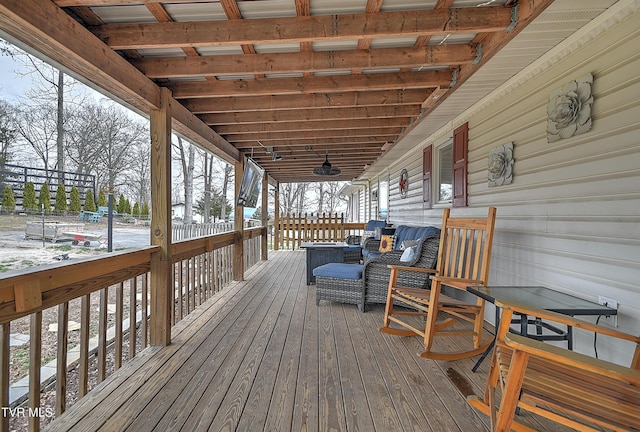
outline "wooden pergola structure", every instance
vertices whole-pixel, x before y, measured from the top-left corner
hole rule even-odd
[[[167,90],[173,130],[230,162],[239,162],[242,154],[252,156],[276,182],[317,181],[311,171],[322,163],[325,155],[342,171],[334,180],[352,180],[398,142],[545,9],[553,0],[488,2],[476,0],[457,8],[454,0],[385,2],[381,0],[368,0],[364,11],[357,1],[334,2],[306,0],[287,2],[279,0],[174,0],[62,0],[50,1],[3,1],[0,7],[0,29],[12,40],[28,50],[49,59],[77,77],[147,115],[163,108],[162,88]]]

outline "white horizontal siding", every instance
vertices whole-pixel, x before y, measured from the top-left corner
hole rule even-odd
[[[490,97],[450,123],[451,128],[468,120],[470,129],[468,176],[469,208],[452,210],[453,215],[483,214],[488,206],[497,206],[497,223],[492,260],[491,283],[498,285],[542,285],[592,300],[602,295],[618,300],[620,328],[634,334],[640,333],[640,15],[636,12],[606,31],[600,28],[580,40],[569,40],[563,56],[555,59],[543,58],[537,72],[515,83],[498,99]],[[422,209],[422,149],[427,145],[445,140],[450,131],[439,131],[390,167],[390,220],[397,224],[438,224],[441,212],[438,208],[428,210]],[[549,144],[546,137],[546,108],[550,94],[556,89],[589,73],[594,75],[593,127],[587,133]],[[490,188],[487,184],[487,159],[491,148],[508,142],[514,142],[514,177],[513,184]],[[622,362],[629,362],[630,348],[598,340],[600,357]],[[399,196],[397,184],[402,167],[409,171],[410,185],[406,199]],[[576,350],[593,353],[593,336],[578,332]]]

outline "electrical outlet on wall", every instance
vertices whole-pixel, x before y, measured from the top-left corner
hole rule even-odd
[[[618,310],[618,301],[604,296],[598,296],[598,303],[613,309]],[[609,316],[604,316],[605,322],[614,327],[618,327],[618,322],[617,315],[611,315]]]

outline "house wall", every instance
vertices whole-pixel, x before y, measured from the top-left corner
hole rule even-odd
[[[452,215],[484,214],[488,205],[498,208],[490,281],[494,285],[542,285],[594,301],[602,294],[619,301],[619,328],[633,334],[640,334],[640,160],[640,13],[627,10],[615,14],[605,13],[497,90],[422,143],[405,157],[390,166],[390,220],[396,224],[439,224],[442,212],[440,208],[422,209],[422,149],[429,144],[437,145],[450,138],[454,128],[469,121],[468,208],[453,208]],[[592,129],[586,133],[548,144],[546,134],[547,106],[550,94],[567,83],[589,73],[593,74]],[[512,184],[489,188],[487,182],[488,155],[491,149],[507,142],[514,142],[514,175]],[[631,351],[629,346],[609,346],[609,341],[603,338],[597,341],[600,357],[628,364]],[[576,350],[593,354],[593,334],[576,332]],[[402,168],[408,169],[410,181],[408,196],[401,200],[397,185]],[[488,310],[487,319],[492,322],[493,312]]]

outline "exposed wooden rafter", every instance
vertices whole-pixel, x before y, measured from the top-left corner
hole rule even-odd
[[[170,89],[178,119],[174,125],[181,133],[186,130],[223,154],[251,154],[277,182],[319,180],[311,173],[329,151],[331,162],[343,172],[337,179],[348,180],[359,175],[424,119],[554,0],[530,0],[516,5],[513,0],[465,2],[464,7],[453,0],[425,0],[424,4],[403,7],[384,0],[346,1],[333,10],[318,12],[314,0],[294,0],[288,9],[283,2],[265,0],[56,0],[34,13],[33,28],[41,24],[49,38],[60,25],[79,28],[72,40],[60,42],[61,52],[54,43],[49,51],[63,64],[86,63],[79,71],[90,69],[88,77],[128,102],[155,106],[153,93],[161,86]],[[106,77],[92,77],[91,67],[106,71]],[[273,157],[264,147],[274,148],[282,159]],[[114,7],[131,6],[132,15]]]
[[[185,23],[141,23],[109,24],[93,27],[92,32],[107,43],[112,49],[123,49],[199,47],[261,43],[310,42],[321,40],[341,40],[368,37],[392,37],[504,31],[510,25],[512,16],[511,8],[499,7],[485,7],[481,8],[468,8],[390,12],[371,14],[354,14],[307,16],[221,21],[197,21]]]

